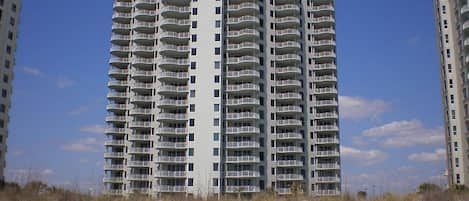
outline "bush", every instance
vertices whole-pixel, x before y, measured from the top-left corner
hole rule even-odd
[[[419,193],[432,192],[441,191],[441,189],[438,185],[431,183],[423,183],[418,187],[418,191]]]

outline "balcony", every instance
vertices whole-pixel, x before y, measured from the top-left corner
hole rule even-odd
[[[157,35],[153,34],[137,33],[133,35],[133,40],[134,40],[140,43],[147,42],[150,44],[153,44],[153,42],[156,38],[156,36]]]
[[[135,0],[134,3],[134,4],[136,7],[140,7],[144,8],[149,9],[155,8],[156,2],[156,0]]]
[[[235,31],[228,31],[227,33],[227,37],[232,40],[236,41],[240,41],[253,40],[257,39],[260,37],[260,33],[258,30],[252,29],[241,29],[243,30]]]
[[[257,186],[226,186],[226,188],[225,192],[228,193],[253,193],[260,192],[260,188]]]
[[[337,138],[316,138],[315,141],[316,144],[339,144],[339,139]]]
[[[275,134],[276,139],[279,140],[303,140],[303,135],[300,133],[295,133],[291,132],[293,133],[279,133]]]
[[[278,179],[276,180],[285,181],[299,181],[304,180],[304,177],[300,174],[277,174],[276,178]]]
[[[131,61],[127,58],[113,57],[112,56],[109,62],[111,65],[120,66],[127,66],[130,62]]]
[[[124,23],[129,22],[132,16],[131,13],[119,12],[114,12],[112,16],[113,21]]]
[[[110,53],[115,56],[121,57],[125,57],[125,59],[128,55],[130,51],[130,48],[127,46],[112,45],[110,49]]]
[[[108,87],[112,89],[124,89],[128,87],[128,82],[126,81],[115,80],[111,80],[109,81],[108,82]]]
[[[324,23],[328,25],[331,25],[335,23],[335,19],[333,17],[329,16],[322,16],[324,17],[313,18],[312,23],[316,24],[320,24]]]
[[[132,29],[133,29],[138,32],[149,33],[154,33],[156,25],[157,24],[153,22],[139,21],[134,21],[133,26],[132,24]]]
[[[241,127],[227,127],[225,132],[227,133],[225,134],[256,134],[260,133],[260,129],[257,127],[248,126],[245,126]]]
[[[318,163],[320,164],[316,164],[315,166],[317,170],[333,170],[340,169],[340,165],[339,165],[335,163]]]
[[[125,112],[123,111],[127,110],[127,105],[125,104],[110,104],[106,106],[106,110],[112,112]]]
[[[279,113],[301,113],[303,112],[301,107],[299,106],[279,106],[275,108],[277,109],[276,112]]]
[[[316,88],[315,91],[316,94],[333,94],[333,95],[337,94],[337,89],[333,88]]]
[[[258,78],[260,78],[260,74],[259,71],[253,70],[244,70],[240,71],[228,71],[227,74],[227,78],[230,79],[237,79],[235,80],[243,79],[250,80]]]
[[[243,27],[247,28],[248,27],[256,27],[258,26],[260,21],[258,17],[256,16],[246,15],[238,18],[234,18],[232,17],[228,18],[227,23],[230,27],[231,28],[238,29]]]
[[[138,181],[145,181],[150,179],[151,178],[150,175],[146,174],[129,174],[127,179],[129,180]]]
[[[137,54],[141,54],[143,55],[147,54],[149,56],[153,56],[153,54],[156,50],[157,48],[153,46],[136,45],[134,45],[132,49],[133,52]],[[153,63],[152,61],[151,63]]]
[[[251,56],[243,56],[241,57],[228,57],[227,62],[228,65],[233,66],[240,66],[238,67],[247,66],[259,66],[260,64],[260,62],[259,57]]]
[[[176,72],[166,71],[162,71],[158,73],[158,80],[165,82],[177,82],[186,83],[189,78],[189,74],[186,72]]]
[[[153,101],[153,96],[133,96],[130,98],[130,102],[132,103],[136,103],[151,104]]]
[[[134,91],[150,91],[154,89],[154,83],[135,82],[132,82],[131,85],[131,90]]]
[[[131,75],[133,78],[142,79],[148,79],[148,80],[154,77],[155,75],[156,77],[156,71],[150,70],[146,71],[148,70],[132,70]]]
[[[132,147],[128,148],[128,153],[131,154],[151,154],[152,152],[152,148],[136,147]]]
[[[297,67],[283,67],[279,68],[276,68],[276,73],[280,75],[300,75],[302,72],[301,68]]]
[[[328,48],[334,48],[332,47],[336,46],[336,41],[332,40],[315,40],[317,41],[313,41],[313,46],[316,46],[318,49],[318,46],[324,46]]]
[[[185,142],[172,142],[160,141],[155,143],[155,147],[159,149],[186,149],[187,147],[187,143]]]
[[[167,85],[163,85],[165,86],[160,86],[158,89],[158,93],[161,94],[173,94],[188,93],[189,91],[188,87],[186,86],[181,86]]]
[[[190,37],[190,33],[188,32],[174,32],[162,31],[160,34],[160,40],[167,43],[186,43],[189,41]]]
[[[113,44],[124,45],[128,45],[130,41],[130,39],[131,39],[129,35],[125,35],[115,34],[113,33],[111,37],[111,41]]]
[[[130,11],[132,7],[132,3],[131,2],[127,2],[115,1],[113,5],[113,8],[118,11]]]
[[[313,81],[316,82],[337,82],[337,78],[335,76],[331,75],[325,75],[321,76],[315,76]]]
[[[233,44],[229,44],[227,45],[227,49],[229,52],[236,53],[252,53],[256,52],[256,53],[260,51],[259,45],[257,43],[249,42],[242,42],[244,43]]]
[[[260,146],[259,142],[253,141],[246,141],[232,142],[228,141],[226,144],[226,148],[233,149],[255,149],[260,147]]]
[[[155,177],[165,178],[168,177],[176,177],[185,178],[187,175],[188,174],[184,171],[162,171],[156,170],[155,173]]]
[[[129,70],[127,69],[121,69],[112,67],[112,68],[109,69],[108,73],[110,77],[127,77],[128,73],[129,75]]]
[[[258,113],[248,112],[243,112],[239,113],[227,113],[226,116],[226,120],[256,120],[260,118]]]
[[[132,128],[151,128],[151,124],[153,124],[149,121],[132,121],[131,123],[130,121],[129,127]]]
[[[153,136],[151,135],[143,135],[135,134],[132,134],[128,135],[128,140],[131,141],[149,141],[153,140]]]
[[[186,163],[187,159],[185,156],[156,156],[155,158],[155,162],[158,163]]]
[[[466,15],[469,14],[469,5],[467,4],[463,6],[462,5],[460,12],[460,13],[463,17],[464,19]]]
[[[318,100],[315,102],[315,106],[318,107],[336,107],[338,106],[338,102],[335,100]]]
[[[277,120],[277,126],[285,126],[285,127],[289,126],[293,127],[302,126],[302,122],[301,120],[293,119],[287,119],[285,120]]]
[[[106,117],[106,122],[111,123],[125,123],[126,121],[126,116],[120,116],[110,115]]]
[[[227,179],[228,178],[247,178],[256,177],[260,177],[260,172],[258,171],[246,170],[242,170],[240,171],[226,171],[225,175]]]
[[[244,83],[246,84],[232,85],[228,85],[226,89],[227,92],[232,92],[230,93],[239,92],[239,93],[246,92],[258,92],[260,89],[259,85],[250,83]]]
[[[130,109],[129,115],[134,116],[146,116],[154,114],[152,113],[152,109],[150,108],[134,108]]]
[[[105,190],[104,189],[103,194],[113,196],[119,196],[123,195],[123,191],[118,189],[107,189],[109,190]]]
[[[296,52],[301,50],[301,44],[298,42],[289,41],[285,42],[280,42],[275,44],[276,48],[276,50],[279,54],[283,54],[287,53]]]
[[[277,95],[277,99],[280,100],[302,100],[302,95],[299,93],[278,93]]]
[[[275,57],[275,61],[278,63],[282,64],[295,63],[300,63],[301,61],[301,56],[300,56],[296,54],[286,54],[282,55],[278,55]]]
[[[333,6],[331,5],[321,5],[319,6],[313,6],[313,7],[312,11],[317,13],[314,15],[318,15],[323,13],[325,14],[327,13],[332,14],[334,11],[335,10]]]
[[[259,157],[255,156],[227,156],[226,159],[226,163],[259,163],[260,161]]]
[[[305,164],[302,161],[298,160],[280,160],[276,161],[278,163],[276,163],[278,167],[301,167]]]
[[[302,147],[298,146],[288,146],[284,147],[277,147],[276,149],[277,153],[302,153],[304,152]]]
[[[124,92],[110,92],[107,94],[107,98],[111,100],[113,100],[118,99],[116,100],[124,99],[128,98],[128,94]]]
[[[175,45],[165,44],[161,44],[159,47],[159,52],[164,56],[170,56],[179,57],[186,56],[189,54],[190,50],[189,46],[183,45]]]
[[[188,118],[187,114],[183,113],[158,113],[160,114],[156,114],[156,118],[158,121],[173,122],[187,121],[188,119]]]
[[[168,57],[161,57],[158,60],[159,67],[164,68],[170,70],[187,70],[187,69],[189,66],[189,60],[187,59],[176,59]]]
[[[337,196],[341,194],[341,192],[337,190],[322,190],[320,189],[318,190],[314,193],[318,196]]]
[[[124,180],[122,176],[106,176],[104,177],[103,178],[103,182],[106,183],[123,183]]]
[[[283,5],[275,6],[276,16],[279,17],[291,15],[289,16],[295,16],[299,15],[300,11],[300,7],[298,5],[292,4],[285,4]]]
[[[318,29],[314,29],[312,33],[314,35],[333,35],[335,34],[335,30],[331,28],[322,28]]]
[[[161,6],[160,12],[163,17],[170,18],[188,18],[191,13],[191,9],[190,7],[182,6],[178,6],[166,5],[162,7]]]
[[[319,176],[314,179],[316,183],[338,183],[340,182],[340,178],[335,176]]]
[[[122,152],[105,152],[104,154],[104,158],[124,158],[124,153]]]
[[[155,186],[155,191],[158,192],[165,192],[170,193],[181,192],[185,193],[187,189],[185,186],[170,186],[162,185],[159,185]]]
[[[188,132],[186,128],[175,128],[167,127],[163,127],[161,128],[157,128],[155,129],[155,133],[161,135],[167,134],[168,135],[187,135],[187,131]]]
[[[340,155],[341,154],[337,151],[316,151],[315,154],[316,157],[339,157]]]
[[[314,117],[316,119],[336,119],[338,118],[338,114],[335,112],[324,112],[320,113],[316,113]]]
[[[301,81],[295,80],[281,80],[276,82],[276,86],[280,88],[300,88],[302,85]]]
[[[139,9],[135,9],[134,13],[133,11],[133,16],[138,20],[154,20],[156,15],[157,15],[156,11],[151,10]]]
[[[129,193],[145,194],[147,194],[151,193],[151,189],[148,187],[129,187],[128,190]]]
[[[256,98],[242,98],[238,99],[227,99],[226,105],[229,106],[256,106],[260,104],[260,100]]]
[[[278,30],[274,33],[276,33],[276,37],[278,41],[293,41],[298,40],[301,36],[301,34],[299,30],[297,29],[285,29],[281,30]]]
[[[126,130],[125,128],[114,128],[110,127],[112,128],[106,128],[105,131],[106,134],[125,134]]]
[[[233,15],[242,15],[251,14],[255,14],[259,13],[259,8],[258,4],[250,2],[246,2],[246,3],[228,5],[228,9],[226,10],[230,13],[233,13]]]
[[[124,170],[124,165],[120,164],[105,164],[104,167],[105,170],[109,170],[122,171]]]
[[[131,25],[129,24],[115,23],[115,21],[112,25],[112,32],[118,34],[122,35],[126,35],[130,33]]]
[[[144,67],[151,68],[155,63],[155,59],[145,58],[138,57],[134,57],[132,60],[132,65],[138,67]]]
[[[337,68],[335,64],[331,63],[326,63],[324,64],[318,64],[314,65],[313,71],[314,70],[318,71],[321,70],[336,70]]]
[[[135,161],[131,160],[133,161],[129,161],[127,165],[127,166],[132,167],[149,167],[150,165],[150,161]]]
[[[178,32],[183,31],[187,31],[190,27],[191,23],[190,20],[185,19],[169,18],[163,18],[160,22],[160,27],[165,30],[169,30]]]
[[[301,22],[299,18],[298,17],[288,16],[289,17],[276,18],[276,22],[275,20],[276,26],[279,29],[281,29],[296,28],[301,26],[300,22]]]
[[[123,140],[106,140],[104,144],[106,146],[123,146],[125,145],[125,141]]]
[[[339,130],[338,126],[334,125],[317,125],[319,126],[315,126],[314,129],[317,132],[326,132],[330,131],[331,132],[335,132],[339,131]]]

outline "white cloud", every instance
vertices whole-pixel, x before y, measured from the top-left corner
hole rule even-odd
[[[351,119],[356,120],[368,118],[375,119],[380,115],[388,111],[391,107],[391,103],[381,100],[368,100],[364,98],[359,97],[345,96],[339,96],[339,107],[341,118],[346,119]]]
[[[76,108],[69,112],[68,111],[68,115],[73,116],[77,116],[89,111],[89,107],[87,106],[81,106],[77,108]]]
[[[41,171],[41,175],[48,176],[49,175],[53,175],[54,173],[54,171],[50,169],[43,169],[45,170]]]
[[[99,141],[95,138],[84,138],[86,139],[77,140],[79,141],[63,145],[60,147],[64,150],[76,152],[100,152],[102,147],[103,147],[103,143]]]
[[[446,150],[441,148],[440,149],[436,149],[434,152],[428,153],[429,152],[414,153],[408,156],[408,159],[412,161],[421,162],[439,162],[444,160],[446,156]]]
[[[444,143],[444,132],[442,128],[425,128],[421,122],[417,120],[412,120],[408,121],[396,121],[372,128],[363,131],[361,137],[361,141],[365,140],[374,142],[379,143],[384,146],[391,147],[409,147],[417,145],[439,145]]]
[[[69,87],[74,85],[75,83],[75,81],[70,79],[66,77],[59,77],[57,80],[56,85],[57,83],[57,87],[61,89]]]
[[[36,68],[28,67],[23,67],[22,70],[24,73],[37,77],[41,77],[46,75],[43,72]]]
[[[104,134],[105,132],[105,127],[106,126],[97,124],[95,125],[87,125],[80,128],[80,131],[85,133],[100,134]]]
[[[379,150],[361,150],[356,148],[341,146],[341,155],[344,160],[348,160],[364,165],[372,165],[383,161],[387,159],[389,157],[386,153]]]

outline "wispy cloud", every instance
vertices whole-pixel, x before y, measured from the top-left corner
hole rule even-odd
[[[368,129],[363,131],[360,137],[357,138],[360,140],[354,139],[356,143],[358,142],[363,143],[364,141],[369,142],[378,143],[384,146],[389,147],[410,147],[418,145],[439,145],[444,143],[444,134],[443,128],[439,127],[435,128],[426,128],[420,121],[416,120],[405,120],[401,121],[396,121],[392,122],[379,126]]]
[[[61,147],[63,150],[77,152],[100,152],[102,148],[103,144],[104,143],[100,141],[95,138],[84,138],[86,139],[81,139],[75,142],[63,145]]]
[[[66,77],[61,76],[61,77],[58,78],[56,82],[58,88],[63,89],[74,85],[75,83],[75,81],[70,79]]]
[[[410,46],[417,46],[420,42],[422,39],[423,38],[419,35],[415,35],[411,37],[407,40],[407,44]]]
[[[80,131],[85,133],[100,134],[104,134],[105,130],[105,126],[104,125],[96,124],[94,125],[87,125],[80,128]]]
[[[378,118],[382,114],[388,111],[391,107],[391,103],[387,102],[383,100],[369,100],[361,97],[345,96],[339,96],[339,107],[341,118],[346,119],[358,120],[367,118],[374,119]]]
[[[355,148],[343,146],[341,146],[341,155],[344,160],[348,160],[354,162],[358,164],[367,166],[375,164],[384,161],[388,158],[388,155],[384,152],[380,150],[372,149],[374,150],[362,150]]]
[[[440,162],[444,160],[446,155],[446,150],[441,148],[437,149],[435,151],[430,153],[428,152],[414,153],[408,156],[408,159],[412,161],[419,162]]]
[[[68,115],[73,116],[77,116],[82,114],[88,112],[90,108],[87,106],[82,106],[78,107],[68,112]]]
[[[46,75],[43,72],[36,68],[28,67],[24,67],[23,66],[22,71],[25,73],[29,75],[31,75],[37,77],[42,77]]]

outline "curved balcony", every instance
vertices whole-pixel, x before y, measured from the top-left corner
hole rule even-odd
[[[122,152],[105,152],[104,155],[105,158],[125,158],[124,153]]]
[[[276,51],[280,54],[287,53],[296,52],[301,50],[301,44],[298,42],[290,41],[286,41],[288,42],[282,42],[274,44],[276,45]]]
[[[335,10],[334,6],[330,5],[322,5],[318,6],[313,6],[312,8],[312,12],[316,13],[314,14],[317,15],[324,15],[329,14],[329,15],[333,14]]]
[[[131,74],[132,78],[137,79],[142,79],[151,80],[155,75],[156,77],[156,71],[150,70],[132,70]]]
[[[467,4],[463,6],[462,5],[460,12],[460,14],[463,16],[461,17],[468,19],[466,18],[469,13],[469,5]]]
[[[132,121],[129,123],[129,127],[132,128],[151,128],[152,122],[148,121]]]
[[[135,134],[132,134],[128,135],[128,140],[131,141],[150,141],[154,138],[153,137],[152,135],[143,135]]]
[[[227,32],[227,36],[230,40],[237,41],[252,41],[256,40],[260,37],[260,33],[258,30],[254,29],[241,29],[243,30],[235,31],[229,31]]]
[[[281,29],[297,28],[301,26],[301,22],[299,18],[298,17],[288,16],[289,17],[276,18],[275,24],[276,22],[276,28]]]
[[[339,157],[340,155],[341,154],[337,151],[316,151],[315,154],[316,157]]]
[[[134,3],[135,7],[145,9],[154,9],[156,6],[156,0],[135,0]]]
[[[256,106],[260,105],[260,100],[256,98],[240,98],[238,99],[227,99],[226,104],[228,106],[243,106],[241,107],[248,106]]]
[[[229,142],[229,140],[226,144],[226,148],[229,149],[256,149],[260,147],[260,146],[259,142],[253,141],[247,141],[233,142]]]
[[[317,24],[324,24],[322,23],[329,25],[333,25],[335,23],[335,19],[333,17],[329,16],[322,16],[324,17],[313,18],[312,23]]]
[[[260,133],[260,129],[258,127],[248,126],[245,126],[241,127],[227,127],[225,133],[230,135],[243,134],[256,134]]]
[[[150,91],[154,89],[154,84],[152,83],[135,82],[134,82],[132,82],[131,85],[131,90],[134,91]]]
[[[283,5],[275,6],[276,15],[277,17],[290,16],[298,16],[300,12],[300,8],[298,5],[292,4],[285,4]]]
[[[335,40],[316,40],[312,42],[313,46],[316,46],[316,48],[332,48],[337,45],[336,44]]]
[[[154,22],[139,21],[135,21],[132,26],[133,29],[138,32],[149,33],[154,33],[156,25]]]
[[[255,193],[260,192],[260,188],[257,186],[226,186],[226,188],[225,192],[228,193]]]
[[[242,170],[240,171],[226,171],[225,176],[227,178],[245,178],[260,177],[260,172],[258,171],[246,170]]]
[[[126,99],[128,98],[128,94],[124,92],[110,92],[107,94],[107,98],[111,100],[121,100]]]
[[[277,162],[277,166],[280,167],[301,167],[305,164],[302,161],[298,160],[278,160]]]
[[[161,44],[158,48],[160,54],[164,56],[168,56],[179,57],[186,56],[188,55],[190,51],[190,47],[185,45],[176,46],[176,45],[165,44]]]
[[[115,135],[120,134],[122,135],[126,133],[126,129],[124,128],[114,128],[110,127],[112,128],[106,128],[105,131],[106,134],[111,134]]]
[[[124,11],[130,12],[130,11],[132,8],[132,4],[131,2],[127,2],[115,1],[113,4],[113,6],[114,10],[123,12]]]
[[[325,75],[321,76],[315,76],[313,80],[315,82],[337,82],[337,78],[335,76],[331,75]]]
[[[319,176],[314,179],[316,183],[336,183],[340,182],[340,178],[335,176],[328,176],[330,177],[325,176],[323,177]]]
[[[187,175],[188,174],[184,171],[157,171],[159,170],[155,171],[155,177],[164,178],[170,178],[174,177],[185,178]]]
[[[151,165],[150,162],[151,161],[134,161],[132,160],[128,162],[127,165],[127,166],[132,167],[149,167]]]
[[[104,176],[103,179],[103,183],[123,183],[124,179],[122,176]]]
[[[323,64],[318,64],[314,65],[313,71],[314,70],[318,71],[323,70],[336,70],[337,68],[335,64],[331,63],[325,63]]]
[[[118,116],[110,115],[106,117],[106,122],[111,123],[125,123],[126,121],[126,117],[124,116]]]
[[[163,17],[168,18],[189,18],[189,16],[191,13],[191,8],[189,7],[183,6],[179,6],[165,5],[160,8],[160,12]]]
[[[187,70],[187,69],[189,66],[189,60],[187,59],[178,59],[167,57],[161,57],[158,60],[159,67],[170,70]]]
[[[280,100],[302,100],[302,95],[299,93],[280,93],[278,94],[277,95],[277,99]]]
[[[153,46],[136,45],[135,44],[132,48],[132,52],[134,52],[136,56],[137,55],[145,55],[151,57],[153,57],[154,52],[158,49],[157,48]]]
[[[233,44],[229,44],[227,45],[227,49],[229,52],[236,53],[256,53],[260,51],[259,45],[257,43],[249,42],[242,42],[244,43]]]
[[[323,164],[319,163],[321,164],[316,164],[315,166],[317,170],[331,170],[340,169],[340,165],[335,163],[321,163]]]
[[[334,29],[330,28],[322,28],[318,29],[314,29],[312,32],[312,34],[317,36],[324,35],[334,35],[336,34]]]
[[[283,75],[300,75],[302,72],[301,68],[297,67],[280,67],[282,68],[277,68],[275,69],[276,74]]]
[[[227,86],[226,91],[229,93],[239,93],[248,92],[246,93],[256,92],[260,91],[260,88],[258,84],[246,83],[245,84],[233,85],[229,85]]]
[[[227,11],[233,15],[240,15],[255,14],[259,13],[259,5],[255,3],[249,2],[244,2],[246,3],[236,4],[232,4],[228,5]]]
[[[115,33],[122,35],[128,35],[130,31],[131,27],[131,25],[129,24],[117,23],[113,23],[112,26],[112,32]]]
[[[118,66],[125,67],[129,65],[130,63],[130,62],[129,58],[112,57],[111,56],[109,63],[114,66]]]
[[[105,140],[105,141],[104,145],[107,146],[125,146],[125,141],[123,140]]]
[[[333,88],[316,88],[315,90],[315,94],[330,94],[334,95],[337,94],[337,89]]]
[[[277,177],[276,175],[277,180],[282,181],[300,181],[304,180],[304,177],[300,174],[277,174]]]
[[[282,54],[284,55],[279,55],[275,56],[275,59],[276,63],[283,64],[283,65],[287,64],[294,63],[296,64],[301,62],[301,56],[300,56],[296,54]]]
[[[158,192],[165,192],[170,193],[181,192],[185,193],[187,191],[187,187],[183,186],[171,186],[163,185],[159,185],[155,187],[155,191]]]
[[[133,16],[138,20],[145,20],[150,21],[154,20],[157,14],[156,11],[151,10],[139,9],[135,9],[134,13],[133,11]]]
[[[188,132],[186,128],[180,128],[164,127],[160,127],[162,128],[157,128],[155,129],[155,133],[159,135],[187,135],[187,131]]]
[[[332,60],[336,58],[336,54],[333,52],[328,51],[324,51],[322,52],[318,52],[313,54],[313,58],[317,59],[315,60],[320,62],[322,61],[331,60]]]
[[[112,16],[113,21],[121,23],[129,23],[131,18],[132,18],[132,17],[131,13],[121,12],[114,12]]]
[[[138,67],[143,67],[143,68],[147,67],[149,68],[153,66],[154,63],[155,65],[155,59],[146,58],[134,57],[132,60],[132,65]]]
[[[186,114],[184,113],[160,113],[156,115],[156,119],[159,121],[172,122],[179,122],[183,121],[184,122],[188,120],[188,118]]]
[[[316,138],[315,141],[316,144],[337,144],[335,145],[339,144],[339,139],[337,138]]]
[[[156,35],[154,34],[136,33],[135,35],[134,33],[132,39],[139,44],[153,45],[156,38]]]
[[[276,39],[279,41],[293,41],[297,40],[301,38],[301,34],[299,30],[297,29],[285,29],[281,30],[277,30],[275,33],[276,35]]]
[[[190,20],[185,19],[167,18],[163,18],[160,23],[160,27],[165,30],[180,31],[187,31],[190,27],[191,23]]]
[[[118,164],[105,164],[103,169],[107,170],[111,170],[120,171],[124,170],[124,165]]]
[[[141,187],[143,188],[135,187],[130,187],[126,190],[128,190],[128,193],[126,194],[134,193],[143,194],[147,194],[151,193],[151,189],[148,187]]]
[[[124,89],[128,87],[128,82],[126,81],[115,80],[111,80],[109,81],[108,82],[108,87],[112,89]]]
[[[295,80],[281,80],[276,82],[276,86],[280,88],[301,88],[302,84],[301,81]]]
[[[260,62],[259,57],[251,56],[243,56],[241,57],[228,57],[227,62],[228,65],[233,66],[237,66],[241,67],[246,66],[259,66],[260,64]]]
[[[152,109],[142,108],[132,108],[131,110],[130,108],[129,115],[134,116],[146,116],[154,114],[152,113]]]
[[[127,69],[121,69],[113,67],[109,69],[108,74],[111,77],[116,77],[123,78],[128,76],[129,72],[129,70]]]
[[[127,179],[129,180],[138,181],[144,181],[149,180],[151,175],[147,174],[129,174]]]
[[[287,119],[285,120],[277,120],[277,126],[290,127],[296,127],[301,126],[303,125],[301,120],[293,119]]]
[[[185,142],[156,142],[155,145],[156,148],[161,149],[186,149],[187,147],[187,143]]]
[[[322,113],[316,113],[314,117],[316,119],[336,119],[338,118],[338,114],[335,112],[326,112]]]
[[[131,37],[130,39],[130,35],[126,35],[116,34],[113,33],[111,37],[111,42],[114,44],[125,46],[129,44]]]
[[[152,150],[152,148],[146,147],[129,147],[128,149],[128,153],[131,154],[151,154]]]
[[[182,100],[166,99],[162,99],[157,101],[157,105],[158,107],[167,108],[173,108],[184,107],[188,107],[188,103],[187,100]]]
[[[226,76],[227,76],[228,79],[245,80],[251,80],[260,78],[260,74],[259,71],[255,70],[242,70],[240,71],[228,71]]]
[[[318,100],[320,101],[316,101],[315,104],[316,107],[336,107],[338,106],[338,102],[334,100]]]
[[[252,120],[256,120],[260,118],[258,113],[248,112],[243,112],[239,113],[227,113],[225,119],[229,121],[235,121]]]
[[[259,163],[260,161],[259,157],[255,156],[227,156],[226,159],[226,163]]]
[[[188,32],[176,32],[162,31],[160,34],[160,39],[162,42],[169,43],[176,43],[181,44],[186,43],[189,41],[190,37],[190,33]]]
[[[154,99],[153,96],[149,95],[147,96],[133,96],[130,98],[130,102],[133,103],[148,103],[148,104],[152,103]]]
[[[186,163],[187,159],[185,156],[156,156],[155,158],[155,162],[158,163]]]
[[[236,17],[232,17],[228,18],[226,23],[228,24],[230,28],[235,29],[248,28],[252,27],[256,27],[259,25],[260,21],[258,17],[257,16],[245,15],[246,16]]]
[[[288,113],[292,114],[301,113],[303,112],[301,107],[299,106],[278,106],[276,111],[278,113]]]
[[[110,112],[125,112],[127,109],[127,105],[125,104],[109,104],[106,106],[106,110]]]
[[[186,72],[177,72],[165,71],[161,71],[163,72],[159,72],[157,77],[158,79],[159,80],[164,82],[186,83],[189,78],[189,74]]]
[[[158,93],[164,95],[171,95],[184,93],[188,93],[189,91],[188,87],[186,86],[180,86],[167,85],[163,86],[160,86],[158,89]]]
[[[303,140],[303,135],[300,133],[276,133],[275,136],[277,140]]]
[[[304,152],[302,147],[298,146],[289,146],[285,147],[277,147],[276,149],[277,153],[302,153]]]

